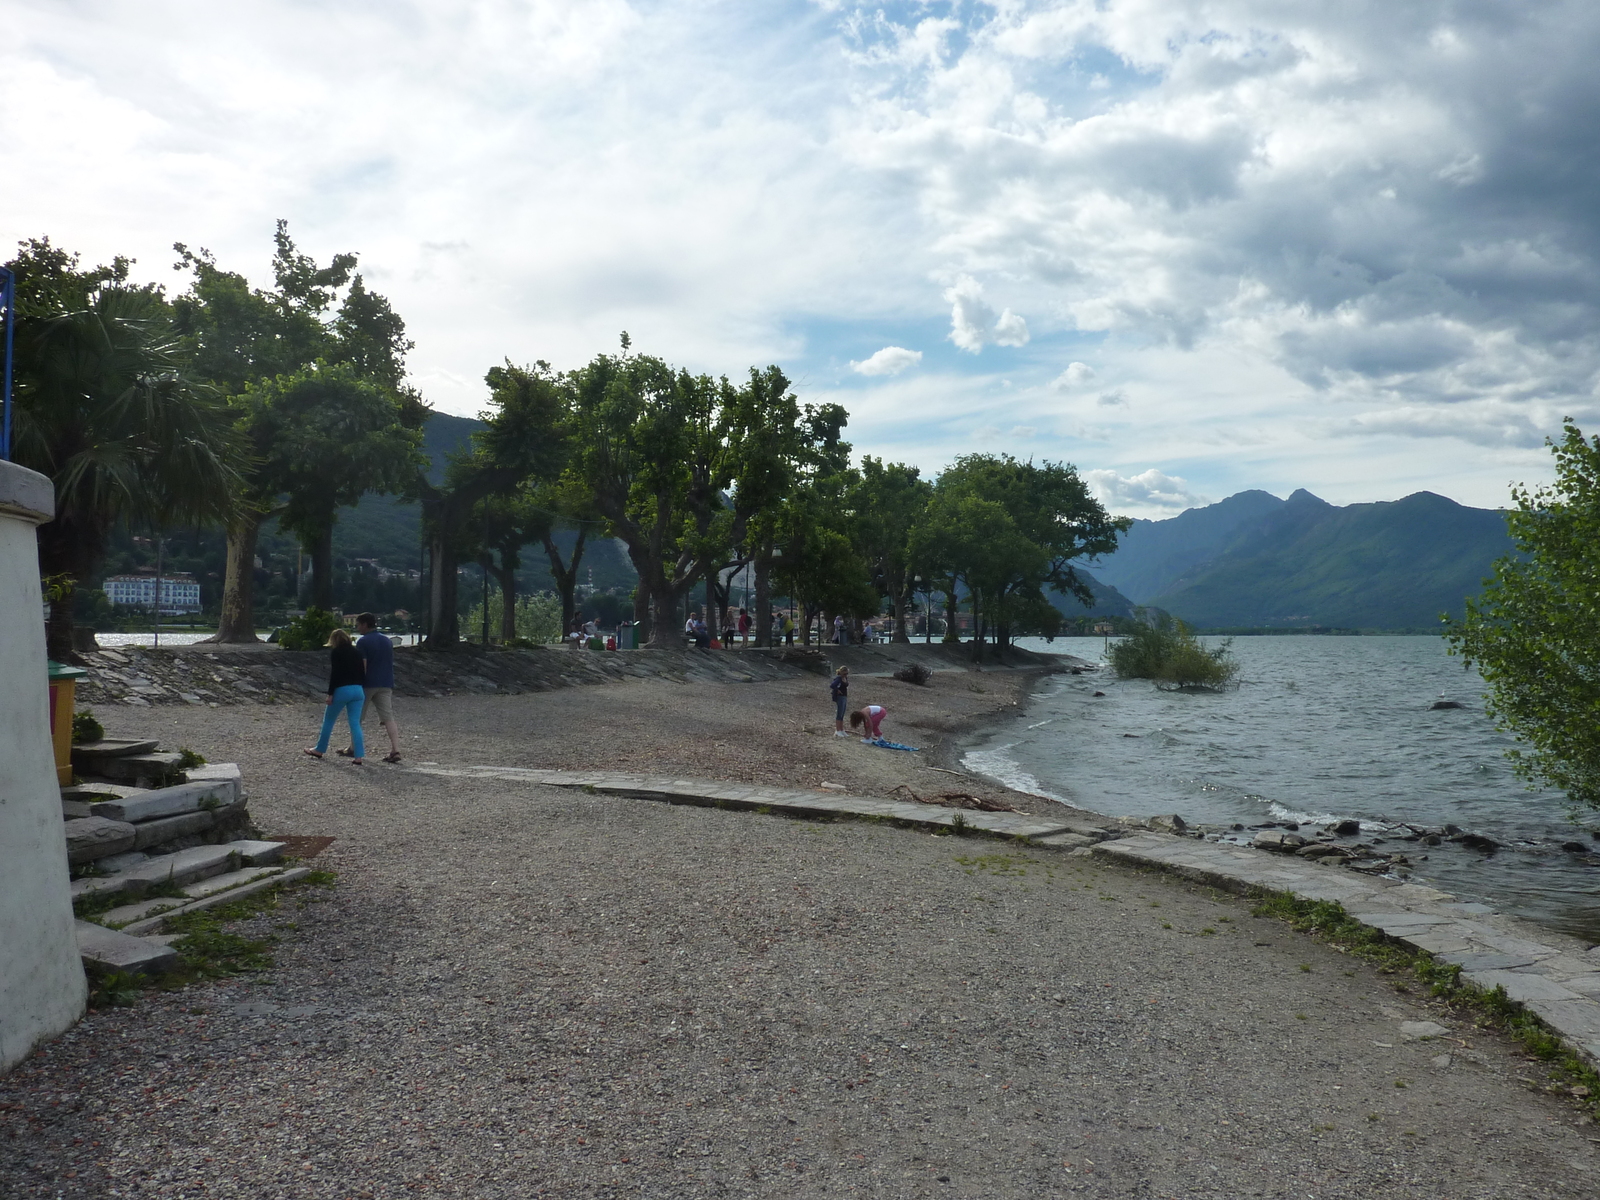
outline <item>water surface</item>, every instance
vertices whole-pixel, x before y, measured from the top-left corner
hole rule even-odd
[[[1239,637],[1232,646],[1241,667],[1238,688],[1222,694],[1163,693],[1147,681],[1118,681],[1107,672],[1049,678],[1022,718],[982,739],[967,753],[966,766],[1023,790],[1042,792],[1112,816],[1177,812],[1192,822],[1220,825],[1281,820],[1319,823],[1353,816],[1382,837],[1404,822],[1438,828],[1448,823],[1492,838],[1505,848],[1495,853],[1387,841],[1380,848],[1410,855],[1418,877],[1466,898],[1600,940],[1600,867],[1560,847],[1580,841],[1595,858],[1600,846],[1587,829],[1600,829],[1600,814],[1587,813],[1580,827],[1571,823],[1564,794],[1528,790],[1513,776],[1502,752],[1512,743],[1483,715],[1482,680],[1433,637]],[[1104,639],[1025,639],[1026,648],[1102,660]],[[1461,701],[1465,709],[1431,710],[1439,698]]]

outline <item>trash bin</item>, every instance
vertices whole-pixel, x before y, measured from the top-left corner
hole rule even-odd
[[[48,667],[50,721],[58,785],[66,786],[72,783],[71,753],[73,720],[75,713],[75,680],[88,674],[83,669],[50,661]]]

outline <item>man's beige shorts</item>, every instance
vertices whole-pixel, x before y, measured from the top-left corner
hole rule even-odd
[[[381,724],[388,724],[394,721],[392,705],[392,687],[364,688],[366,708],[375,711]]]

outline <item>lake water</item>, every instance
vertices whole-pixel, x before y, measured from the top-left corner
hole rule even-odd
[[[1290,820],[1315,824],[1350,817],[1363,821],[1365,836],[1405,822],[1437,828],[1449,823],[1496,840],[1503,848],[1488,854],[1458,846],[1388,842],[1383,848],[1406,852],[1419,880],[1539,922],[1600,941],[1600,868],[1560,847],[1579,841],[1599,857],[1600,814],[1589,813],[1575,827],[1562,793],[1527,790],[1512,774],[1502,752],[1512,743],[1483,715],[1482,680],[1433,637],[1239,637],[1232,646],[1241,667],[1238,688],[1221,694],[1169,694],[1144,681],[1118,681],[1108,671],[1048,678],[1020,719],[982,739],[966,755],[966,766],[1021,790],[1044,793],[1108,815],[1180,814],[1189,822],[1221,826]],[[1026,648],[1102,661],[1105,643],[1101,638],[1023,639]],[[1430,710],[1438,698],[1461,701],[1465,710]]]

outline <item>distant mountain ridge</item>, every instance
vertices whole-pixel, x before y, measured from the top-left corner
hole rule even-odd
[[[1419,492],[1396,501],[1334,506],[1302,489],[1284,500],[1263,491],[1248,491],[1163,521],[1136,520],[1113,554],[1088,567],[1096,577],[1138,603],[1162,608],[1197,627],[1412,629],[1436,628],[1442,612],[1460,616],[1466,597],[1477,594],[1494,561],[1514,549],[1499,511],[1467,507],[1431,492]]]

